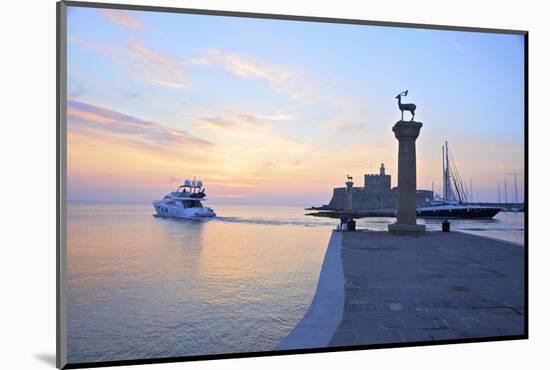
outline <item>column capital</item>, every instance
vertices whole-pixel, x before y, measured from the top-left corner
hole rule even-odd
[[[410,139],[415,140],[418,138],[420,131],[423,125],[421,122],[411,121],[406,121],[400,120],[393,126],[392,131],[394,132],[395,136],[398,140],[406,139]]]

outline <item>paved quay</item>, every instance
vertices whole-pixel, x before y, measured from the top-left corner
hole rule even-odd
[[[411,342],[518,335],[524,335],[524,247],[512,243],[456,232],[447,233],[428,232],[417,235],[395,235],[385,232],[341,232],[341,260],[344,279],[344,298],[343,311],[340,323],[329,341],[328,346],[340,346]]]

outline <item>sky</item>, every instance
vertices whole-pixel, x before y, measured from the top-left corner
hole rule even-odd
[[[424,123],[417,144],[417,188],[439,191],[442,180],[441,147],[446,140],[462,179],[472,183],[473,200],[497,201],[499,182],[503,201],[506,181],[509,202],[514,200],[514,172],[517,176],[518,200],[523,201],[524,151],[524,36],[513,35],[229,17],[69,7],[67,42],[68,201],[153,201],[176,189],[182,180],[195,177],[204,181],[211,203],[318,205],[329,203],[333,187],[342,187],[348,174],[354,177],[355,186],[364,186],[364,173],[377,173],[382,162],[392,177],[392,186],[397,186],[397,142],[390,128],[402,117],[394,97],[404,89],[410,92],[402,101],[417,104],[415,120]]]

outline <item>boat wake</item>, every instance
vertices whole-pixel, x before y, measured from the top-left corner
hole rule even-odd
[[[280,219],[258,218],[227,217],[215,217],[210,220],[213,221],[217,221],[227,223],[254,224],[262,225],[283,226],[290,226],[313,227],[334,227],[335,223],[330,221],[314,221],[295,219]]]

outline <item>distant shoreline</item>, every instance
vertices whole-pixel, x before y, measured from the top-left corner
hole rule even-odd
[[[67,200],[67,204],[87,203],[88,204],[151,204],[155,199],[149,200],[142,200],[138,201],[134,200],[77,200]],[[286,207],[299,208],[304,210],[308,207],[307,205],[285,204],[276,204],[254,203],[234,203],[218,202],[214,200],[210,199],[207,203],[212,204],[227,206],[258,206],[281,207]]]

